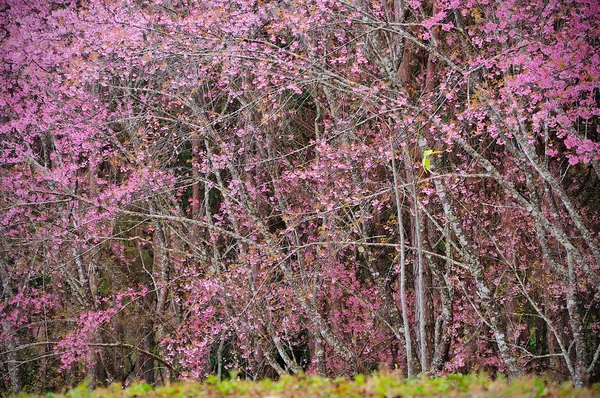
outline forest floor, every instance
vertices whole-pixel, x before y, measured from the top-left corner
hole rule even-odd
[[[233,380],[218,381],[217,377],[213,376],[201,383],[181,382],[155,387],[145,383],[138,383],[124,388],[118,383],[106,388],[101,388],[91,391],[83,384],[63,394],[29,395],[20,393],[19,397],[73,398],[122,398],[145,397],[151,398],[166,397],[173,398],[212,397],[262,397],[277,398],[300,397],[304,398],[315,397],[600,397],[600,383],[584,389],[575,389],[570,383],[556,384],[540,378],[524,378],[508,382],[504,377],[493,380],[484,375],[450,375],[442,377],[403,379],[392,373],[380,373],[369,376],[360,375],[351,380],[342,378],[330,379],[313,376],[286,376],[277,381],[267,379],[259,381]]]

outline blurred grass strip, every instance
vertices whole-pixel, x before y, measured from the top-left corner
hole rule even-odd
[[[243,380],[227,380],[219,381],[215,375],[201,383],[178,382],[163,386],[155,387],[145,383],[137,383],[125,388],[117,383],[107,388],[102,388],[90,391],[85,383],[63,394],[30,395],[22,393],[18,397],[27,398],[128,398],[141,397],[148,398],[239,397],[298,398],[325,397],[470,397],[600,397],[600,383],[585,389],[575,389],[570,383],[557,384],[538,378],[525,378],[509,381],[501,377],[493,381],[484,374],[450,375],[439,377],[423,377],[404,379],[393,373],[382,372],[368,376],[358,375],[353,380],[341,378],[329,379],[316,376],[286,376],[276,381],[267,379],[255,382]]]

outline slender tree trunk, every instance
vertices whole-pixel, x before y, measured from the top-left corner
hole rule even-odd
[[[219,345],[217,351],[217,376],[219,380],[222,380],[223,364],[223,352],[225,339],[225,335],[223,335],[220,340]]]
[[[301,369],[298,365],[288,354],[282,344],[279,337],[276,332],[273,326],[271,319],[271,311],[267,309],[269,318],[266,323],[267,329],[271,339],[274,344],[277,351],[284,362],[286,367],[293,373],[297,374],[301,372]]]
[[[191,139],[192,153],[192,210],[191,217],[194,219],[198,219],[200,215],[201,211],[201,186],[199,168],[198,170],[201,160],[199,155],[200,143],[200,138],[198,134],[194,134]]]
[[[435,259],[431,259],[430,264],[430,268],[439,286],[441,312],[436,321],[434,336],[434,351],[431,366],[431,371],[436,372],[441,370],[449,353],[452,337],[452,331],[451,326],[453,319],[453,288],[442,268]],[[448,241],[445,245],[445,255],[447,259],[451,259],[452,253],[450,245]],[[447,260],[446,267],[448,273],[452,268],[451,261]],[[447,226],[445,236],[449,235]]]
[[[422,212],[420,211],[414,176],[408,176],[412,179],[411,189],[413,208],[413,237],[412,241],[416,243],[417,252],[416,275],[415,287],[416,293],[416,302],[415,304],[418,321],[418,329],[419,355],[421,372],[426,372],[430,369],[428,365],[429,361],[427,349],[426,319],[427,315],[427,308],[425,302],[426,287],[425,284],[425,267],[423,255]]]
[[[573,376],[573,382],[576,387],[582,387],[587,383],[586,365],[588,357],[585,338],[583,331],[583,326],[582,317],[578,307],[578,301],[576,293],[577,287],[577,280],[572,262],[570,256],[567,256],[569,275],[568,279],[567,298],[567,309],[569,316],[569,321],[575,346],[575,373]]]
[[[311,361],[319,376],[325,377],[327,376],[327,372],[325,356],[325,350],[322,343],[320,334],[316,333],[311,333]]]
[[[139,377],[152,385],[155,381],[155,372],[154,359],[138,351],[136,365],[138,378]],[[142,337],[142,349],[149,352],[153,352],[155,347],[154,330],[150,321],[143,326],[141,331]]]
[[[400,245],[399,260],[400,264],[399,288],[402,312],[404,338],[407,364],[407,373],[408,377],[414,376],[412,345],[408,317],[408,311],[406,285],[406,269],[405,248],[404,225],[403,220],[402,203],[400,199],[400,191],[398,173],[395,158],[395,148],[391,140],[391,155],[394,183],[393,187],[397,214],[397,223]]]
[[[6,368],[6,374],[8,377],[9,384],[14,394],[19,393],[23,387],[22,381],[18,366],[18,358],[15,341],[16,335],[14,330],[9,321],[3,320],[1,323],[3,334],[8,337],[3,342],[4,359],[3,364]],[[2,288],[0,298],[2,302],[6,303],[12,298],[13,293],[9,275],[3,258],[0,255],[0,280]]]

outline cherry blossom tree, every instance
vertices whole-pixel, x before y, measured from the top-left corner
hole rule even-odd
[[[93,385],[141,378],[156,384],[174,378],[226,377],[230,369],[252,379],[304,372],[335,376],[395,367],[406,375],[483,370],[516,376],[543,371],[581,386],[599,379],[600,180],[599,75],[600,4],[592,0],[489,3],[485,0],[380,1],[310,0],[268,1],[4,1],[1,5],[2,59],[0,189],[1,370],[5,389],[56,389],[87,376]]]

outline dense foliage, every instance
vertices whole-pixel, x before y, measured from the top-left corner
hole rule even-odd
[[[234,369],[250,379],[304,372],[326,376],[353,375],[382,367],[398,369],[406,375],[475,371],[504,372],[511,377],[543,372],[579,386],[599,380],[600,369],[600,3],[596,0],[154,0],[0,0],[0,360],[1,386],[7,390],[53,390],[88,377],[93,385],[140,378],[152,383],[178,378],[200,378]]]

